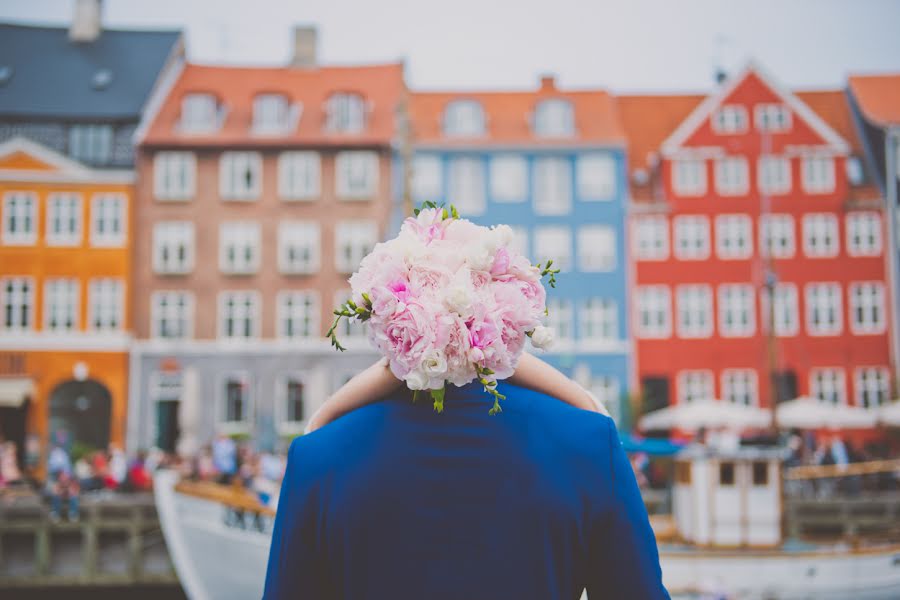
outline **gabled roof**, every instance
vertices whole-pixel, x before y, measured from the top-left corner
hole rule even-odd
[[[358,66],[334,66],[307,68],[291,67],[262,67],[186,65],[139,143],[143,145],[180,145],[196,147],[210,147],[230,144],[244,146],[273,146],[295,144],[367,144],[378,145],[389,144],[397,133],[397,113],[404,95],[403,64],[398,62],[380,65]],[[282,93],[291,104],[299,105],[299,118],[296,129],[285,135],[254,135],[252,131],[254,98],[260,93]],[[207,134],[185,134],[178,131],[182,99],[189,93],[210,93],[217,97],[224,111],[224,121],[219,129]],[[330,133],[324,130],[326,119],[326,102],[331,95],[340,92],[361,93],[369,109],[366,118],[366,128],[361,134],[346,134]]]
[[[56,151],[25,137],[17,136],[0,143],[0,180],[84,183],[132,183],[135,172],[128,170],[93,169]]]
[[[551,146],[570,145],[622,145],[626,137],[619,121],[614,100],[605,90],[560,91],[551,78],[544,78],[541,87],[534,91],[485,91],[465,92],[461,91],[415,92],[410,95],[410,116],[415,144],[425,145],[494,146],[512,144],[545,145]],[[575,121],[575,136],[562,138],[544,138],[533,135],[532,118],[538,101],[558,98],[572,102]],[[473,100],[480,103],[485,114],[487,132],[485,136],[474,138],[448,138],[443,135],[443,116],[447,105],[456,100]]]
[[[831,127],[795,95],[789,90],[781,86],[758,66],[751,62],[736,76],[729,79],[712,94],[706,97],[669,137],[662,144],[662,152],[669,155],[683,145],[690,137],[734,91],[737,87],[749,77],[755,76],[774,93],[782,99],[784,103],[830,146],[837,152],[849,152],[848,143]]]
[[[894,126],[900,126],[900,73],[894,74],[855,76],[849,77],[849,87],[859,106],[866,120],[875,125],[883,127]]]
[[[0,68],[10,70],[9,79],[0,85],[0,116],[75,119],[96,119],[137,120],[159,74],[170,57],[183,51],[180,31],[148,31],[102,30],[96,41],[74,43],[69,40],[67,28],[0,24]],[[108,75],[108,86],[97,85]]]

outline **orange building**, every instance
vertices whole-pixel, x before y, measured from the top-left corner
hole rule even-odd
[[[45,443],[57,430],[65,430],[71,442],[99,448],[111,442],[122,444],[127,403],[129,321],[127,296],[130,292],[130,210],[133,193],[133,170],[94,170],[20,136],[0,144],[0,353],[0,403],[5,421],[18,421]]]

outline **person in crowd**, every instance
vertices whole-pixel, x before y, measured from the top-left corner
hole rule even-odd
[[[196,459],[196,476],[203,481],[211,481],[216,479],[217,474],[215,465],[212,454],[212,450],[209,444],[206,444],[200,451]]]
[[[237,469],[237,450],[234,440],[225,434],[220,433],[217,437],[213,444],[212,451],[214,465],[219,477],[219,483],[225,484],[229,484],[236,473]]]
[[[49,454],[47,469],[48,474],[47,489],[51,503],[50,519],[54,521],[60,520],[62,505],[65,500],[68,509],[67,514],[69,520],[76,521],[79,516],[79,502],[80,488],[77,480],[74,476],[71,459],[69,454],[65,447],[67,437],[64,431],[60,430],[55,437],[55,442]]]
[[[128,470],[128,466],[126,457],[123,451],[116,445],[111,443],[108,447],[109,459],[109,478],[112,484],[112,489],[119,489],[126,481]]]
[[[79,485],[80,489],[86,492],[91,492],[100,488],[94,471],[88,459],[87,455],[83,455],[76,460],[74,466],[74,475]]]
[[[152,490],[152,480],[150,475],[146,468],[145,462],[146,460],[146,451],[140,450],[134,460],[132,461],[128,471],[128,481],[130,489],[137,492],[148,491]]]
[[[6,487],[19,486],[25,483],[24,479],[18,465],[18,457],[16,444],[12,441],[0,442],[0,487]]]

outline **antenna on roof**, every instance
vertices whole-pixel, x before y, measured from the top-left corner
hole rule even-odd
[[[714,39],[713,64],[713,71],[714,81],[716,85],[722,85],[728,78],[727,72],[723,65],[723,61],[722,56],[724,48],[732,42],[725,34],[717,34]]]

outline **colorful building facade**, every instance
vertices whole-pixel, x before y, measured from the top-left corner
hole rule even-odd
[[[37,467],[50,439],[65,440],[70,448],[104,448],[109,442],[124,444],[128,383],[128,352],[132,320],[128,300],[132,293],[131,248],[134,177],[131,138],[158,84],[183,56],[180,32],[105,31],[99,23],[99,11],[84,10],[92,3],[82,2],[70,29],[0,25],[0,54],[5,58],[0,78],[0,406],[0,434],[20,445],[21,457],[28,438],[38,443],[28,445],[30,466]]]
[[[134,245],[135,285],[142,291],[132,299],[137,341],[133,344],[128,446],[190,450],[218,434],[251,435],[270,446],[301,432],[307,418],[332,390],[376,358],[356,323],[339,332],[349,351],[339,355],[324,336],[332,321],[332,309],[347,298],[347,278],[386,231],[391,206],[392,162],[405,90],[402,63],[351,68],[319,66],[315,61],[315,30],[300,27],[296,32],[297,54],[289,67],[253,68],[186,65],[139,144],[139,184],[135,212],[139,224]]]
[[[879,192],[867,175],[845,95],[839,90],[794,93],[779,86],[757,66],[751,65],[708,96],[620,96],[620,112],[630,144],[630,166],[633,195],[630,238],[634,274],[633,319],[644,411],[678,403],[719,400],[764,407],[802,395],[874,409],[889,400],[891,375],[889,367],[889,291],[885,283],[885,225]]]
[[[544,357],[594,391],[618,417],[631,383],[631,348],[629,337],[627,281],[628,269],[624,227],[627,190],[625,175],[625,139],[616,114],[614,99],[604,91],[572,91],[558,89],[553,77],[543,77],[536,91],[510,92],[418,92],[411,94],[410,117],[412,141],[411,200],[417,204],[425,200],[455,204],[461,215],[486,225],[506,223],[514,229],[517,248],[536,263],[552,259],[561,270],[556,289],[548,290],[548,324],[556,331],[556,344]]]

